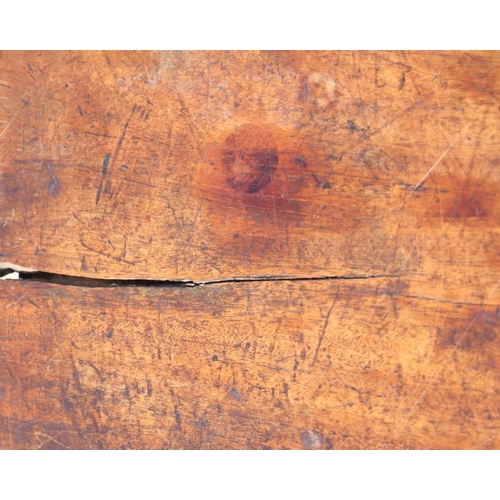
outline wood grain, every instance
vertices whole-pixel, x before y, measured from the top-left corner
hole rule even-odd
[[[450,302],[417,296],[409,283],[399,278],[355,281],[229,283],[187,288],[85,288],[26,282],[1,283],[3,320],[0,327],[1,357],[0,445],[4,448],[212,448],[216,449],[293,448],[465,448],[498,446],[500,433],[500,354],[497,325],[500,314],[500,290],[495,291],[484,304]]]
[[[63,284],[0,280],[0,447],[5,448],[493,448],[499,445],[500,226],[500,56],[498,52],[247,52],[0,52],[0,267],[18,266],[72,277]],[[151,286],[105,286],[100,280],[151,280]],[[181,280],[191,280],[196,286],[182,287]]]
[[[392,273],[435,273],[447,259],[468,273],[471,268],[484,274],[498,258],[498,164],[499,121],[498,80],[500,61],[498,53],[274,52],[201,52],[170,53],[60,52],[25,53],[3,52],[0,61],[2,131],[0,217],[2,221],[1,259],[43,271],[110,278],[207,279],[234,276],[273,275],[309,276]],[[453,256],[447,255],[452,241]]]

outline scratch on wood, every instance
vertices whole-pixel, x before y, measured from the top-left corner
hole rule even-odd
[[[69,449],[69,447],[56,439],[47,434],[39,432],[36,432],[35,435],[37,438],[39,442],[39,444],[38,448],[41,449],[44,445],[50,441],[51,441],[64,447],[65,448]],[[43,442],[39,437],[43,437],[48,438],[44,441]],[[59,437],[59,434],[58,436],[55,437]]]
[[[471,450],[476,449],[481,446],[493,440],[499,436],[500,436],[500,431],[492,436],[484,440],[470,448]]]
[[[136,110],[135,104],[132,110],[132,111],[123,128],[122,133],[119,138],[117,142],[117,143],[111,166],[113,166],[117,158],[123,143],[130,121]]]
[[[313,359],[311,364],[314,365],[317,359],[322,342],[326,332],[331,314],[332,311],[337,300],[339,292],[339,288],[337,285],[337,287],[334,298],[333,298],[331,306],[325,318],[322,331],[319,337],[318,342]]]
[[[456,144],[461,136],[468,128],[467,125],[457,136],[453,142],[449,145],[437,160],[427,172],[423,177],[407,195],[404,199],[399,207],[398,207],[397,211],[401,210],[401,209],[405,204],[412,194],[420,188],[425,182],[434,169],[438,166],[443,159],[448,153]]]

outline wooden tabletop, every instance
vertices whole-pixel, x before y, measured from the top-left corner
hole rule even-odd
[[[0,52],[0,268],[22,271],[19,280],[0,280],[0,448],[189,448],[254,449],[499,448],[500,442],[500,61],[499,52],[246,52],[189,52]]]

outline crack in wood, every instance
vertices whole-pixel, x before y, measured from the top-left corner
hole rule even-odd
[[[117,287],[155,287],[159,288],[180,287],[193,287],[226,283],[263,282],[278,281],[315,281],[338,280],[358,280],[388,278],[400,278],[402,274],[356,274],[313,276],[273,275],[239,276],[218,278],[210,280],[198,281],[191,279],[182,279],[178,280],[160,279],[128,278],[130,279],[94,278],[39,271],[18,271],[13,268],[0,269],[0,277],[10,275],[15,272],[19,275],[10,279],[16,281],[31,281],[69,286],[74,286],[94,288]]]

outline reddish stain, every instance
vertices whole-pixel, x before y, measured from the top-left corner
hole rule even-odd
[[[498,195],[499,183],[492,179],[481,178],[483,179],[449,177],[446,183],[441,181],[439,191],[428,191],[433,198],[422,195],[423,206],[425,211],[425,218],[430,222],[443,219],[452,222],[465,222],[477,224],[495,218],[500,204],[500,199]]]
[[[458,194],[452,202],[444,214],[446,218],[457,219],[463,219],[473,217],[479,217],[483,218],[487,216],[488,212],[483,205],[482,197],[480,193],[477,192],[471,193],[466,190]]]
[[[497,341],[497,336],[500,323],[500,308],[494,309],[483,309],[478,312],[473,312],[471,319],[457,327],[444,330],[438,329],[438,335],[441,345],[446,346],[452,346],[465,351],[483,350],[485,346]]]
[[[468,73],[462,81],[462,85],[461,85],[464,90],[476,93],[484,93],[493,92],[497,87],[496,79],[496,75],[494,73],[482,71]]]
[[[307,152],[301,151],[295,140],[277,127],[265,125],[244,124],[226,135],[218,145],[213,145],[208,154],[212,175],[203,177],[202,181],[205,186],[211,185],[217,209],[224,218],[230,217],[233,211],[241,212],[246,211],[247,217],[260,225],[267,223],[278,225],[297,221],[303,211],[299,193],[309,180]]]
[[[231,134],[226,138],[221,155],[221,161],[227,172],[227,183],[233,189],[242,193],[253,194],[258,192],[269,184],[273,173],[277,167],[279,158],[277,148],[272,136],[268,131],[244,127]]]

